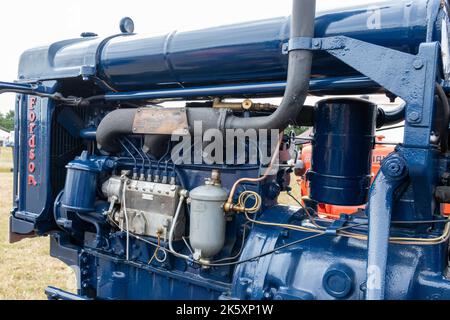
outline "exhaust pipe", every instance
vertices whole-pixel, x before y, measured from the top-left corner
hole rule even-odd
[[[292,50],[289,54],[287,84],[284,96],[280,105],[272,115],[262,117],[244,118],[232,115],[210,108],[187,108],[187,115],[191,131],[195,121],[202,121],[204,131],[210,128],[229,129],[275,129],[284,130],[288,125],[297,121],[302,110],[309,88],[313,53],[309,50]],[[98,127],[96,136],[99,147],[108,152],[114,153],[120,151],[120,145],[116,140],[122,135],[133,134],[133,123],[136,109],[119,109],[110,113],[103,119]],[[299,37],[314,37],[316,0],[293,0],[293,6],[291,18],[291,39]]]
[[[259,117],[249,119],[231,116],[226,119],[225,125],[226,129],[278,129],[283,130],[290,124],[294,122],[301,111],[308,93],[311,73],[311,69],[313,54],[311,50],[292,50],[289,54],[289,59],[287,81],[286,89],[281,104],[271,116]],[[314,38],[315,16],[316,0],[294,0],[291,18],[291,31],[290,38],[305,37]]]

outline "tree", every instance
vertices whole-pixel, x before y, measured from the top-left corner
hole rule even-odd
[[[288,131],[294,131],[296,136],[300,135],[305,132],[309,129],[309,127],[295,126],[289,126],[288,129]]]
[[[15,112],[12,110],[11,110],[6,113],[7,114],[0,113],[0,127],[7,131],[13,131],[14,129],[14,118]]]

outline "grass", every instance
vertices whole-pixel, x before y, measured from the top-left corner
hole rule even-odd
[[[281,193],[278,199],[279,203],[286,204],[293,206],[299,206],[297,202],[293,199],[285,192]],[[300,199],[300,188],[296,181],[296,177],[293,173],[290,178],[291,179],[290,184],[291,189],[292,187],[291,194],[296,197],[298,198],[296,199]]]
[[[0,149],[0,173],[9,172],[11,172],[13,167],[13,161],[12,148],[8,148],[2,147]]]
[[[50,285],[72,292],[76,292],[76,281],[74,271],[58,260],[50,257],[49,252],[49,238],[45,237],[26,239],[14,244],[9,244],[8,238],[9,232],[9,219],[12,200],[12,184],[13,176],[10,170],[12,167],[12,154],[10,148],[0,148],[0,184],[2,188],[0,195],[0,299],[16,300],[23,299],[30,300],[46,299],[44,292],[45,288]],[[298,205],[287,194],[283,193],[279,198],[279,202],[294,205]],[[292,192],[295,196],[299,194],[299,189],[294,176],[292,176],[291,181]]]
[[[0,195],[0,299],[16,300],[21,299],[46,299],[44,292],[45,287],[49,285],[55,286],[73,292],[76,290],[76,283],[74,271],[58,260],[50,257],[49,252],[49,241],[48,237],[26,239],[14,244],[9,244],[9,218],[12,200],[12,180],[13,175],[8,171],[11,167],[12,161],[11,149],[5,148],[0,148],[0,184],[2,188]]]

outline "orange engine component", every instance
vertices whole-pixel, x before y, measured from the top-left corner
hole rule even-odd
[[[360,209],[362,209],[366,206],[339,206],[328,204],[318,204],[318,214],[332,219],[337,219],[342,214],[351,214],[355,213]],[[373,152],[372,161],[372,182],[380,169],[382,160],[395,150],[395,146],[381,145],[377,144]],[[304,164],[305,168],[304,173],[311,169],[311,164],[312,148],[311,144],[308,144],[303,147],[300,157]],[[306,173],[297,178],[297,182],[299,183],[302,198],[309,196],[309,183],[306,178]],[[379,135],[377,139],[380,143],[386,137]],[[450,205],[449,207],[449,213],[450,211]]]

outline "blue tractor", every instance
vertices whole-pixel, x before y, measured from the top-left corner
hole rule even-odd
[[[449,105],[450,78],[449,3],[445,0],[397,0],[317,12],[315,0],[294,0],[291,16],[187,32],[173,32],[163,36],[135,35],[131,18],[122,20],[121,33],[104,38],[90,33],[26,51],[21,57],[17,83],[0,83],[0,92],[17,92],[14,161],[14,200],[10,220],[11,242],[34,236],[50,236],[51,255],[77,269],[79,288],[75,294],[51,287],[45,289],[51,299],[212,299],[233,300],[354,299],[450,299],[449,247],[450,225],[441,205],[450,202]],[[278,204],[279,193],[289,191],[289,178],[293,169],[289,153],[297,141],[286,129],[291,125],[314,127],[312,166],[308,174],[311,198],[297,207]],[[381,169],[371,186],[371,165],[376,129],[405,121],[404,141],[382,163]],[[368,205],[357,214],[330,221],[317,215],[316,203],[350,206]],[[394,110],[386,110],[364,99],[349,96],[378,93],[406,102]],[[279,105],[257,102],[256,98],[283,97]],[[315,106],[304,105],[307,95],[324,96]],[[166,106],[169,101],[178,101],[178,107]]]

